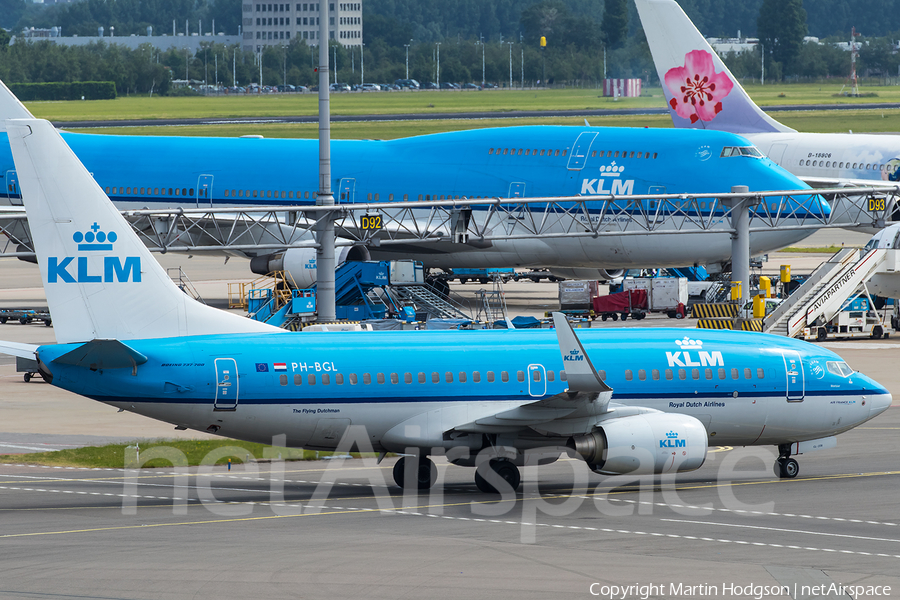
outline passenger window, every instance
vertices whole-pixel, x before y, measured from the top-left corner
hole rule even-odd
[[[744,371],[744,378],[746,379],[750,379],[752,378],[751,369],[749,368],[745,368]]]
[[[764,369],[762,368],[757,368],[757,378],[760,379],[764,379]]]
[[[489,151],[489,155],[492,155],[494,153],[494,149],[492,148],[490,148]]]
[[[399,377],[397,373],[391,373],[390,376],[390,380],[392,384],[398,384],[399,382]]]
[[[659,380],[660,378],[660,373],[658,369],[653,369],[651,372],[652,379],[655,380]]]
[[[692,379],[695,380],[699,380],[699,369],[692,369]]]
[[[458,381],[461,383],[466,383],[467,381],[467,377],[466,372],[459,372],[459,376]]]
[[[474,371],[472,374],[472,378],[473,382],[478,383],[481,381],[480,371]]]
[[[523,149],[519,148],[521,149],[518,149],[518,154],[520,157],[523,153]]]
[[[679,369],[678,374],[680,380],[686,380],[686,373],[685,369]]]
[[[154,188],[154,195],[159,195],[159,188]],[[227,190],[226,191],[227,193]]]
[[[559,156],[560,154],[560,150],[556,149],[555,152],[554,156]]]
[[[520,382],[524,382],[525,380],[525,376],[524,372],[520,370],[521,371],[517,371],[517,380]]]
[[[591,156],[592,157],[596,157],[597,155],[597,151],[595,150],[596,151],[592,151]]]
[[[336,385],[343,385],[344,382],[342,374],[338,373],[339,374],[335,374],[335,381]]]
[[[326,373],[325,372],[322,376],[321,380],[323,385],[330,385],[330,375]]]
[[[509,381],[509,375],[507,371],[502,371],[501,374],[501,381],[504,382],[504,383]]]
[[[300,374],[295,374],[294,377],[294,386],[298,386],[302,384],[302,375]]]
[[[412,374],[408,372],[404,374],[404,380],[406,384],[411,384],[412,382]]]
[[[449,372],[445,372],[445,382],[448,383],[453,383],[453,373],[448,371]]]
[[[560,374],[560,381],[567,381],[567,375],[565,371],[561,371]]]
[[[554,371],[547,371],[547,381],[551,382],[555,381],[555,375]]]
[[[541,380],[541,375],[539,370],[535,369],[532,373],[534,383],[535,382],[540,382]]]
[[[369,373],[364,373],[363,376],[363,383],[366,385],[370,385],[372,381],[371,376]]]
[[[732,368],[731,371],[731,377],[734,381],[735,380],[739,379],[739,370],[736,368]]]
[[[309,374],[307,378],[307,383],[310,385],[315,385],[316,383],[316,376],[313,374]]]
[[[705,376],[707,380],[711,380],[713,378],[712,369],[708,368],[706,369],[705,370]]]
[[[280,380],[280,385],[284,386],[288,385],[288,376],[285,374],[281,374],[279,378]]]
[[[432,383],[436,383],[435,384],[440,382],[440,378],[439,373],[435,372],[433,372],[432,375]]]
[[[726,370],[723,368],[719,368],[718,371],[718,377],[721,381],[726,379]]]
[[[631,381],[633,378],[633,374],[631,370],[625,370],[625,380],[627,381]]]
[[[646,372],[643,368],[638,371],[638,377],[640,381],[645,381],[646,379]]]
[[[418,381],[421,385],[426,383],[426,374],[423,372],[419,372],[418,375]]]
[[[355,373],[351,373],[349,376],[349,380],[351,385],[357,385],[358,381],[357,375]]]
[[[385,378],[384,374],[380,372],[376,374],[376,380],[378,384],[384,384],[385,382]]]
[[[540,154],[540,156],[544,156],[545,154],[545,149],[541,149]]]
[[[495,378],[494,373],[493,371],[489,371],[485,374],[487,375],[487,382],[494,382]]]
[[[635,153],[632,151],[630,154],[629,158],[634,158]]]
[[[665,372],[665,378],[670,381],[673,380],[673,373],[672,369],[666,369]]]
[[[562,152],[562,156],[566,156],[567,154],[567,149],[564,149]]]

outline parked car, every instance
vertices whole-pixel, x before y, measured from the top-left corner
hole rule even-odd
[[[462,89],[471,90],[480,90],[481,86],[477,84],[473,83],[467,83],[462,86]]]
[[[486,82],[481,85],[482,89],[493,89],[498,87],[497,85],[487,82]]]
[[[437,85],[435,83],[431,82],[425,82],[425,83],[421,85],[421,89],[430,89],[428,90],[438,89]]]
[[[329,86],[330,91],[335,92],[347,92],[351,91],[350,85],[345,83],[334,83]]]
[[[307,87],[302,85],[298,85],[297,87],[296,85],[294,91],[299,93],[311,91]]]
[[[393,83],[400,88],[419,89],[420,86],[419,82],[413,79],[398,79]]]
[[[457,84],[449,82],[444,82],[440,84],[440,88],[443,89],[460,89],[460,86]]]
[[[365,83],[361,85],[361,89],[364,91],[381,91],[381,87],[379,84],[371,83]]]

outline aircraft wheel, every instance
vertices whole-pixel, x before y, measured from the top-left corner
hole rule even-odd
[[[826,339],[827,335],[826,329],[823,327],[818,327],[816,337],[817,341],[822,341]]]
[[[432,487],[437,478],[437,469],[433,462],[427,457],[420,457],[418,467],[416,485],[417,489],[422,490],[426,490]],[[405,479],[405,466],[407,457],[401,457],[394,465],[392,473],[396,484],[402,488],[412,487],[412,482],[407,486]]]
[[[778,477],[784,479],[791,479],[796,477],[799,472],[799,464],[794,458],[779,458],[775,464],[775,472]]]
[[[511,486],[514,491],[518,488],[521,480],[519,469],[511,461],[503,459],[494,459],[489,462],[489,467]],[[475,482],[478,489],[484,493],[493,494],[499,493],[497,489],[489,482],[476,470],[475,477]]]

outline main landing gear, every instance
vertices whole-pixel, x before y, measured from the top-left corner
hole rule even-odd
[[[477,487],[482,492],[492,494],[501,493],[494,484],[503,481],[514,491],[519,487],[521,480],[520,470],[512,461],[502,458],[497,458],[490,461],[476,470],[474,479]],[[430,489],[435,483],[437,476],[437,469],[432,460],[427,457],[423,456],[418,458],[418,464],[414,466],[414,473],[407,473],[408,461],[415,461],[415,457],[401,457],[395,464],[392,472],[395,483],[402,488],[424,490]],[[494,473],[487,472],[483,475],[481,474],[488,469]]]
[[[404,489],[409,488],[416,488],[420,490],[426,490],[431,488],[435,482],[437,477],[437,469],[433,462],[426,455],[418,458],[418,464],[414,473],[414,477],[410,477],[407,482],[406,462],[408,457],[401,457],[395,464],[393,468],[393,477],[397,485]]]
[[[786,444],[779,446],[780,457],[775,461],[774,470],[776,476],[783,479],[791,479],[796,477],[799,472],[799,465],[797,461],[790,457],[790,444]]]

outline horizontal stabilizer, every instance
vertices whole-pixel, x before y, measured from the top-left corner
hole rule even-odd
[[[84,344],[52,361],[54,363],[85,367],[94,370],[125,368],[136,369],[137,365],[147,362],[147,357],[131,348],[118,340],[101,340],[97,339]]]
[[[552,315],[557,334],[569,391],[574,392],[591,392],[595,393],[612,392],[611,388],[604,383],[597,372],[570,324],[564,314],[556,312]]]
[[[0,354],[4,354],[34,360],[36,351],[38,346],[28,344],[4,341],[0,341]]]

